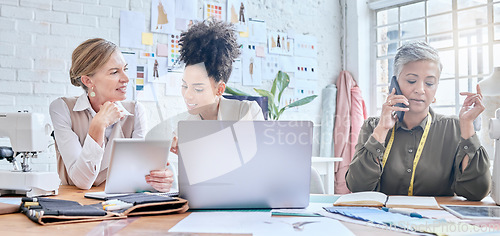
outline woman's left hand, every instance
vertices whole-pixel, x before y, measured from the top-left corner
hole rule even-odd
[[[482,100],[483,99],[479,85],[477,85],[477,93],[463,92],[459,94],[463,96],[467,96],[460,111],[459,116],[460,122],[472,122],[485,110],[485,106],[483,105]]]
[[[154,170],[149,172],[151,173],[144,178],[146,178],[146,182],[152,186],[152,187],[158,191],[163,192],[169,192],[173,182],[173,173],[170,169],[166,169],[164,170]]]

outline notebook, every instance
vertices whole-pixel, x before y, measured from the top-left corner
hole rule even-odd
[[[121,139],[114,139],[112,150],[110,163],[108,169],[106,183],[104,192],[108,194],[123,193],[132,193],[144,191],[154,191],[154,188],[145,181],[145,176],[149,174],[151,170],[158,170],[165,169],[169,152],[170,145],[171,141],[155,141],[131,138],[125,138]]]
[[[416,196],[388,196],[383,193],[379,192],[369,191],[364,192],[359,192],[347,194],[340,197],[334,202],[334,206],[364,206],[377,207],[402,208],[427,209],[441,209],[438,204],[434,197]]]
[[[308,121],[208,121],[181,121],[178,125],[179,155],[179,191],[180,197],[188,200],[190,209],[239,209],[262,208],[306,208],[309,203],[309,192],[312,150],[312,122]]]

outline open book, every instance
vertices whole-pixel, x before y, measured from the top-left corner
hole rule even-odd
[[[362,206],[377,207],[402,208],[427,209],[441,209],[434,197],[414,196],[388,196],[380,192],[376,192],[368,191],[366,192],[360,192],[343,195],[334,202],[334,206]]]

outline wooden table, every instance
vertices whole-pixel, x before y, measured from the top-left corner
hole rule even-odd
[[[168,233],[169,229],[191,213],[188,212],[183,214],[161,215],[154,216],[132,217],[122,220],[114,220],[82,223],[42,226],[29,220],[26,216],[20,213],[3,215],[0,215],[0,235],[5,235],[6,232],[9,235],[63,235],[67,236],[86,235],[140,235],[157,234],[180,235],[184,236],[191,235],[215,235],[213,234],[202,234]],[[58,199],[63,199],[77,201],[83,204],[92,204],[100,201],[84,198],[84,192],[103,191],[103,186],[93,188],[90,190],[80,190],[73,186],[61,186],[59,190],[59,195],[52,197]],[[401,233],[387,230],[343,222],[344,225],[357,235],[406,235]],[[436,197],[437,201],[441,204],[480,205],[495,205],[492,199],[488,197],[479,202],[471,202],[459,197]],[[231,235],[229,234],[216,234],[219,235]]]

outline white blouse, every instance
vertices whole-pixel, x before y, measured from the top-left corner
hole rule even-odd
[[[58,149],[63,159],[67,169],[68,174],[75,185],[82,189],[88,189],[92,186],[100,172],[101,164],[105,148],[105,144],[101,147],[96,141],[87,134],[83,147],[81,145],[78,136],[72,129],[72,123],[69,108],[62,98],[58,98],[50,104],[49,110],[53,125],[55,136],[58,141]],[[142,104],[136,102],[135,111],[134,129],[132,134],[132,138],[144,138],[147,130],[145,109]],[[97,114],[92,108],[86,93],[84,93],[76,101],[73,111],[79,111],[88,110],[93,118]],[[108,139],[114,126],[114,124],[106,128],[105,134]],[[121,103],[117,102],[120,107]]]

